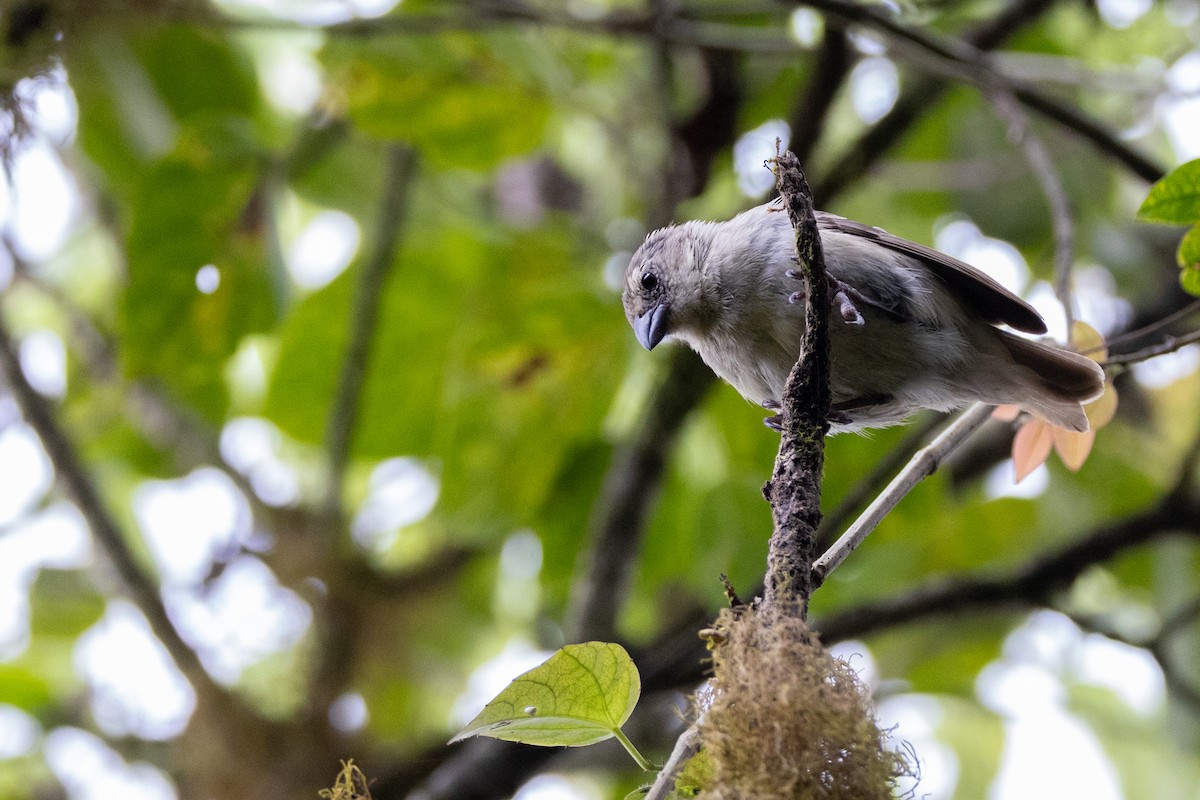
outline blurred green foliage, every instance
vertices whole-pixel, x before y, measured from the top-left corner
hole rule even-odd
[[[61,62],[78,107],[77,134],[60,149],[84,201],[79,221],[60,253],[15,278],[0,299],[5,321],[18,336],[51,329],[66,340],[68,387],[56,409],[139,560],[154,574],[130,502],[143,480],[178,476],[219,459],[219,432],[235,418],[262,417],[281,437],[277,455],[298,475],[299,494],[282,508],[255,499],[260,558],[318,612],[330,586],[353,619],[341,692],[361,693],[370,715],[364,732],[312,751],[316,771],[337,772],[326,756],[354,757],[383,777],[452,734],[451,711],[473,672],[515,640],[551,649],[563,644],[563,620],[615,452],[634,433],[668,357],[641,352],[622,315],[615,278],[652,219],[731,215],[756,201],[738,193],[731,143],[720,146],[701,194],[663,210],[683,147],[670,133],[709,98],[708,69],[694,41],[657,47],[651,35],[589,27],[587,14],[562,27],[491,19],[472,4],[406,2],[383,17],[318,32],[284,22],[207,15],[165,23],[132,1],[124,16],[64,23]],[[1199,420],[1200,374],[1194,370],[1164,388],[1128,384],[1129,411],[1101,433],[1088,464],[1076,475],[1052,463],[1046,490],[1031,497],[993,497],[979,477],[965,484],[940,473],[914,491],[813,599],[818,618],[954,575],[1003,572],[1156,501],[1171,486]],[[718,386],[685,422],[651,509],[617,630],[628,642],[647,644],[692,608],[719,608],[722,572],[747,593],[761,580],[771,517],[760,493],[779,439],[730,388]],[[986,98],[964,82],[930,107],[895,149],[830,209],[927,243],[953,214],[1018,247],[1035,279],[1051,278],[1054,231],[1040,186]],[[1166,162],[1172,158],[1165,133],[1149,117],[1162,82],[1138,66],[1195,45],[1164,2],[1121,31],[1104,23],[1087,4],[1061,3],[1014,38],[1007,57],[1072,103],[1136,133],[1136,144]],[[322,514],[325,449],[362,271],[378,239],[388,150],[412,147],[418,166],[404,193],[398,248],[377,291],[380,308],[351,439],[347,517],[370,495],[370,471],[387,458],[411,457],[437,481],[439,496],[431,513],[364,544]],[[924,692],[942,709],[938,737],[958,757],[958,799],[984,797],[1002,757],[1004,721],[977,698],[976,680],[1024,617],[1009,608],[894,627],[868,639],[882,692]],[[1148,187],[1079,139],[1037,118],[1074,212],[1079,262],[1108,268],[1117,293],[1151,314],[1171,288],[1162,244],[1133,221]],[[0,700],[33,714],[45,728],[67,723],[91,728],[71,650],[119,590],[103,565],[76,571],[43,571],[30,590],[29,643],[0,664]],[[1127,797],[1193,798],[1200,772],[1195,708],[1172,705],[1142,716],[1096,686],[1071,686],[1071,706],[1111,756]],[[1134,551],[1088,572],[1088,588],[1037,600],[1086,614],[1148,609],[1150,623],[1194,589],[1200,566],[1194,543],[1167,570],[1152,550]],[[814,51],[747,47],[736,56],[737,134],[790,114],[814,67]],[[303,643],[248,670],[235,690],[272,720],[301,714],[326,630],[316,625]],[[346,270],[316,289],[289,273],[290,250],[305,222],[326,209],[350,215],[362,241]],[[829,441],[825,494],[831,508],[906,432],[894,429]],[[810,168],[818,180],[866,128],[844,90],[835,98]],[[302,114],[274,100],[281,50],[310,59],[322,85],[314,106]],[[915,22],[950,34],[995,14],[1000,3],[914,4]],[[502,560],[506,540],[527,529],[541,542],[541,567],[523,578]],[[714,19],[751,37],[785,37],[788,17],[750,8],[743,16]],[[24,759],[0,762],[0,797],[45,796],[35,784],[7,779],[31,768]],[[1185,288],[1195,293],[1197,233],[1184,236]],[[181,755],[114,743],[175,773]],[[1145,211],[1145,217],[1190,224],[1200,217],[1192,184],[1185,214]],[[640,11],[637,3],[577,3],[597,16]],[[630,785],[630,772],[603,762],[614,798]],[[210,294],[197,288],[197,271],[212,264],[220,279]],[[897,54],[904,89],[923,71]],[[171,411],[165,422],[141,402],[147,391]],[[436,559],[456,547],[470,555],[452,569]],[[1092,90],[1087,75],[1113,76],[1116,89]],[[1003,471],[1003,446],[980,462]],[[1195,161],[1159,187],[1195,176]]]

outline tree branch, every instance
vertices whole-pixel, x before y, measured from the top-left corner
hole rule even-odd
[[[934,473],[946,457],[990,418],[992,407],[981,404],[975,404],[950,425],[929,445],[918,452],[909,463],[838,540],[813,564],[814,582],[819,586],[825,579],[866,537],[921,480]]]
[[[827,643],[859,637],[932,616],[961,613],[982,608],[1025,607],[1048,601],[1055,591],[1068,586],[1089,566],[1107,561],[1123,551],[1176,532],[1200,537],[1200,500],[1192,493],[1173,491],[1149,510],[1103,526],[1086,536],[1053,552],[1035,558],[1019,569],[1006,575],[969,577],[928,583],[900,596],[869,603],[829,616],[814,625]]]
[[[1049,207],[1054,235],[1055,294],[1064,312],[1069,338],[1072,331],[1074,319],[1074,309],[1071,297],[1071,275],[1075,259],[1075,230],[1070,202],[1052,158],[1044,144],[1032,131],[1028,118],[1012,93],[1000,86],[987,93],[997,114],[1008,123],[1009,138],[1021,148],[1033,176],[1038,182]]]
[[[57,480],[78,508],[100,546],[113,566],[126,592],[146,618],[154,634],[163,644],[180,669],[199,693],[230,700],[232,696],[208,674],[195,651],[184,640],[171,621],[161,598],[156,580],[150,571],[139,563],[125,536],[101,499],[100,495],[67,434],[58,424],[46,400],[31,387],[22,370],[17,353],[4,325],[0,322],[0,368],[28,423],[37,434],[55,469]]]
[[[379,319],[379,308],[389,273],[394,262],[415,163],[415,153],[408,145],[396,144],[388,149],[373,248],[359,273],[349,317],[350,330],[337,387],[326,429],[326,495],[319,513],[325,529],[324,543],[332,577],[323,606],[316,610],[321,643],[310,678],[307,713],[312,725],[325,724],[327,706],[343,689],[347,673],[351,669],[363,619],[359,591],[351,575],[356,558],[345,540],[345,520],[342,505],[342,490],[372,346]]]
[[[1149,183],[1161,178],[1165,171],[1151,159],[1125,143],[1104,125],[1061,99],[1049,96],[1029,84],[1009,78],[996,70],[988,59],[987,51],[997,47],[1022,25],[1043,13],[1053,5],[1053,0],[1023,0],[987,24],[970,32],[961,40],[938,36],[901,22],[882,6],[869,6],[850,0],[780,0],[788,5],[804,5],[821,10],[848,23],[870,27],[896,41],[934,56],[940,72],[955,77],[964,78],[982,88],[1002,86],[1023,104],[1087,140]],[[927,108],[935,103],[948,87],[943,81],[935,78],[924,78],[902,93],[891,111],[854,143],[827,173],[822,184],[816,188],[818,203],[826,205],[904,135]]]
[[[813,589],[812,566],[820,517],[821,482],[830,403],[829,372],[829,288],[820,236],[817,228],[811,191],[796,155],[787,151],[774,160],[777,183],[795,233],[796,254],[806,283],[805,324],[800,356],[785,385],[781,411],[781,441],[773,473],[763,492],[771,506],[774,524],[769,546],[764,605],[780,607],[797,602],[803,618]]]
[[[374,248],[359,274],[350,314],[351,327],[334,400],[327,424],[325,442],[327,457],[325,515],[331,520],[340,519],[342,485],[358,414],[360,397],[365,381],[374,335],[378,325],[378,312],[384,286],[394,260],[415,160],[415,152],[406,145],[393,145],[388,152]]]
[[[1189,345],[1200,341],[1200,329],[1178,336],[1168,336],[1160,343],[1129,353],[1115,355],[1106,360],[1103,364],[1104,367],[1127,366],[1145,361],[1158,356],[1177,351]]]
[[[566,638],[571,641],[609,640],[614,636],[616,619],[645,527],[646,520],[662,482],[667,460],[685,420],[716,382],[715,376],[690,348],[675,347],[667,374],[646,404],[645,415],[637,429],[617,450],[594,509],[591,527],[593,537],[584,557],[579,575],[574,583],[566,627]]]
[[[842,156],[813,188],[818,205],[827,207],[857,180],[861,179],[880,158],[896,144],[929,109],[933,107],[949,87],[941,80],[924,76],[902,92],[891,110],[847,148]],[[1022,27],[1035,20],[1053,6],[1057,0],[1019,0],[992,19],[963,34],[964,41],[985,52],[997,48]]]

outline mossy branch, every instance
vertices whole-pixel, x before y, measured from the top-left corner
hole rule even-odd
[[[782,437],[773,473],[763,490],[773,513],[773,533],[770,539],[764,605],[780,607],[796,605],[802,618],[806,613],[808,600],[814,588],[810,567],[815,557],[817,532],[821,517],[820,498],[825,436],[829,428],[830,389],[829,380],[828,285],[820,237],[817,228],[811,190],[796,156],[788,150],[774,159],[773,165],[781,197],[796,234],[796,249],[801,272],[806,282],[805,328],[800,358],[790,373],[782,399],[781,418]]]

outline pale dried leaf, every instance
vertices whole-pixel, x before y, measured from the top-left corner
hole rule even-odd
[[[1053,427],[1042,419],[1032,419],[1019,429],[1013,441],[1012,451],[1015,473],[1015,482],[1019,483],[1039,466],[1044,463],[1050,452],[1053,444]]]
[[[1077,471],[1081,468],[1092,448],[1097,433],[1094,427],[1086,432],[1078,432],[1060,428],[1053,428],[1054,446],[1065,466],[1072,471]]]

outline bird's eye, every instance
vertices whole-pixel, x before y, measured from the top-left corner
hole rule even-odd
[[[653,291],[658,286],[659,282],[658,277],[652,272],[644,272],[640,281],[642,288],[648,291]]]

